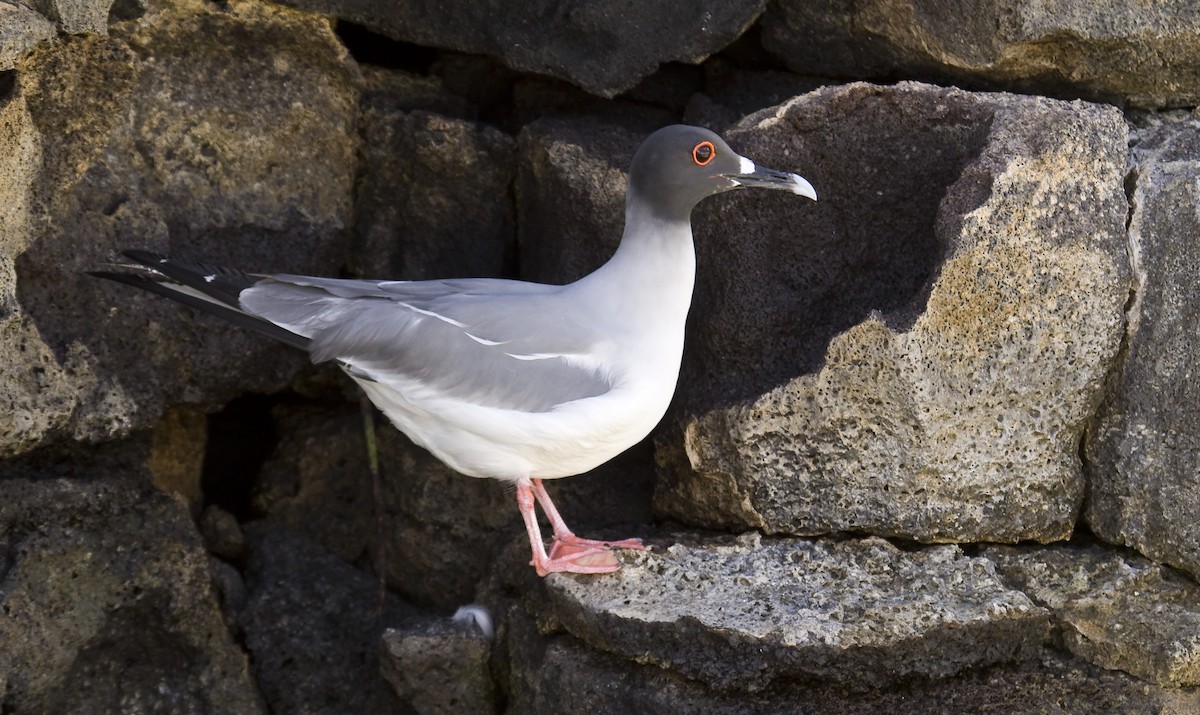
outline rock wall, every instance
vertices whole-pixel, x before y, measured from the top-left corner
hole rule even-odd
[[[367,0],[44,0],[0,5],[0,712],[675,713],[1200,713],[1200,426],[1196,423],[1200,306],[1200,113],[1200,13],[1195,4],[791,1],[677,4],[405,2]],[[771,192],[730,194],[705,201],[693,215],[699,270],[683,370],[672,410],[652,438],[598,470],[550,486],[571,526],[592,536],[644,535],[651,546],[612,575],[535,577],[510,490],[455,474],[387,426],[379,434],[383,481],[371,483],[357,397],[338,371],[310,366],[302,355],[160,299],[85,276],[126,248],[143,248],[260,271],[413,279],[479,275],[570,282],[603,264],[620,238],[627,164],[652,129],[679,121],[712,127],[761,164],[804,174],[819,191],[816,205]],[[472,601],[489,615],[450,618]]]

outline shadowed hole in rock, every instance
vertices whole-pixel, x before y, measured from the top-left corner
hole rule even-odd
[[[15,94],[16,86],[16,70],[8,70],[0,71],[0,108],[9,102]]]
[[[924,311],[930,289],[961,222],[963,205],[982,202],[987,194],[958,179],[987,142],[992,116],[969,101],[943,96],[941,108],[932,101],[905,105],[887,96],[867,95],[847,98],[848,107],[834,103],[794,119],[795,127],[747,137],[734,148],[772,168],[798,172],[814,183],[820,200],[797,211],[780,192],[744,191],[699,205],[694,220],[698,261],[697,283],[681,385],[690,384],[684,406],[694,408],[751,398],[802,375],[820,370],[832,338],[874,316],[895,332],[907,331]],[[942,201],[953,187],[955,209],[942,215]],[[794,148],[780,152],[791,135]]]
[[[123,194],[112,197],[110,201],[101,212],[106,216],[112,216],[124,205],[129,201],[129,197]]]
[[[409,43],[394,40],[384,35],[372,31],[364,26],[340,20],[336,26],[336,33],[353,58],[360,63],[391,69],[398,69],[426,76],[439,55],[438,50]]]
[[[217,505],[243,522],[255,516],[251,502],[252,491],[264,464],[274,451],[279,440],[272,411],[278,400],[268,395],[247,394],[234,399],[220,411],[208,416],[208,434],[202,476],[202,487],[207,503]]]
[[[146,0],[115,0],[111,6],[109,11],[108,20],[109,24],[122,21],[135,20],[143,16],[146,10]]]

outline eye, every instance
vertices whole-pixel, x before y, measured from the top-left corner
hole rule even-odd
[[[694,146],[692,150],[692,156],[695,163],[700,166],[704,166],[711,162],[716,154],[715,146],[709,141],[703,141]]]

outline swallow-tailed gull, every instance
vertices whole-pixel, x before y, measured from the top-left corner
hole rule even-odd
[[[782,189],[815,200],[814,187],[799,175],[764,168],[733,151],[717,134],[702,128],[678,125],[653,132],[637,150],[629,173],[624,234],[614,256],[594,273],[564,286],[498,279],[401,280],[348,280],[280,274],[254,274],[133,250],[122,254],[132,262],[95,274],[156,292],[309,352],[314,362],[336,361],[398,429],[461,474],[512,481],[528,534],[537,572],[607,573],[621,567],[612,548],[644,549],[640,540],[604,541],[579,538],[565,525],[542,481],[579,474],[597,467],[643,439],[663,417],[676,386],[695,274],[695,256],[690,221],[693,206],[708,196],[743,187]],[[537,522],[535,503],[540,503],[553,528],[553,543],[548,554]]]

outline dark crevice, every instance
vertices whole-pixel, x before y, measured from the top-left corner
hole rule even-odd
[[[402,70],[421,75],[427,75],[440,53],[435,49],[395,40],[357,24],[339,20],[336,26],[336,33],[353,58],[360,63],[390,69]]]
[[[1128,205],[1125,223],[1125,243],[1127,264],[1130,272],[1129,289],[1122,311],[1124,324],[1117,351],[1110,363],[1104,382],[1104,388],[1097,398],[1081,431],[1077,452],[1081,470],[1085,481],[1084,496],[1076,526],[1077,531],[1087,525],[1086,519],[1091,507],[1096,469],[1088,454],[1088,445],[1103,415],[1111,409],[1112,396],[1117,392],[1124,368],[1129,358],[1132,328],[1136,329],[1138,306],[1138,298],[1142,288],[1138,274],[1138,254],[1130,233],[1133,217],[1137,207],[1135,199],[1139,171],[1135,168],[1125,173],[1124,188]]]
[[[17,76],[16,70],[11,69],[0,71],[0,107],[4,106],[15,96],[17,84],[16,80]]]
[[[123,21],[135,20],[140,18],[145,14],[147,7],[147,0],[115,0],[109,9],[108,22],[110,24]]]
[[[264,464],[274,451],[279,439],[272,411],[278,400],[267,395],[248,394],[234,399],[222,410],[208,417],[208,435],[202,475],[202,486],[207,504],[217,505],[243,522],[255,516],[252,506],[253,488]]]
[[[129,201],[129,197],[124,195],[113,196],[112,198],[102,211],[105,216],[113,216],[120,208],[122,206]]]

